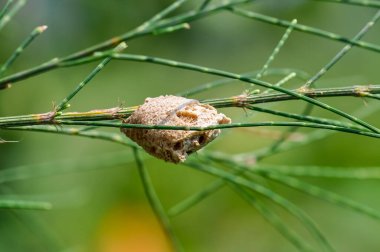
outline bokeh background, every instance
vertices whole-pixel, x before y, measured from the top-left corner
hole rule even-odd
[[[143,251],[158,252],[171,250],[145,198],[130,149],[104,141],[42,133],[1,131],[0,138],[18,143],[0,144],[0,169],[44,164],[50,169],[65,167],[79,171],[1,184],[2,196],[51,201],[55,207],[45,212],[0,210],[0,251],[97,251],[102,252]],[[4,61],[34,27],[45,24],[49,27],[23,54],[8,73],[16,72],[39,64],[54,57],[67,55],[134,28],[172,2],[165,0],[100,0],[64,1],[32,0],[0,33],[0,61]],[[149,36],[128,42],[128,52],[162,57],[226,70],[238,73],[260,69],[284,32],[282,28],[247,19],[225,12],[191,23],[191,29],[160,36]],[[229,189],[225,188],[195,207],[173,219],[173,224],[187,251],[296,251],[293,247],[250,206]],[[219,78],[214,76],[144,63],[113,61],[71,101],[71,112],[141,104],[144,98],[179,92]],[[310,214],[338,251],[380,251],[380,223],[366,217],[282,187],[276,187],[280,192]],[[375,9],[314,1],[290,0],[257,0],[247,8],[255,11],[289,20],[297,18],[298,22],[341,34],[352,38],[374,14]],[[93,63],[77,67],[55,70],[23,81],[0,93],[0,116],[8,116],[51,111],[54,103],[66,96],[97,64]],[[380,142],[374,139],[339,133],[307,146],[273,156],[264,160],[264,164],[299,165],[354,166],[380,166]],[[162,202],[167,208],[204,187],[214,178],[185,167],[169,164],[146,156],[146,163]],[[344,44],[294,31],[272,66],[297,68],[314,74],[336,54]],[[379,83],[380,54],[363,49],[355,48],[318,82],[318,87],[331,87]],[[282,129],[270,129],[271,134],[240,129],[225,130],[221,138],[207,148],[228,153],[239,153],[254,150],[274,142],[273,136]],[[377,181],[333,180],[310,180],[305,180],[350,197],[380,210],[379,185]],[[375,105],[359,98],[330,98],[323,100],[348,112],[360,107]],[[197,95],[198,99],[224,97],[240,94],[247,86],[237,82],[233,85]],[[376,25],[366,36],[364,40],[380,44],[380,26]],[[222,110],[236,121],[247,120],[245,112],[240,109]],[[301,102],[281,102],[281,109],[297,112],[302,112]],[[290,215],[282,214],[283,219],[296,228],[300,225]],[[379,126],[379,111],[365,119]],[[190,1],[178,11],[190,9],[202,1]],[[303,83],[294,79],[287,87],[297,87]],[[268,120],[268,116],[255,115],[253,121]],[[316,115],[329,116],[329,114],[316,110]],[[265,78],[275,82],[279,77]],[[85,171],[86,167],[99,169]]]

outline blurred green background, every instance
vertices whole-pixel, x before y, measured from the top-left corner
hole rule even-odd
[[[107,252],[130,251],[170,251],[145,198],[130,149],[112,143],[84,138],[31,132],[13,132],[0,130],[0,138],[18,143],[0,144],[0,169],[29,165],[45,164],[52,169],[63,166],[72,168],[99,167],[98,169],[25,180],[0,185],[2,194],[27,199],[45,200],[53,203],[54,209],[46,212],[0,210],[0,251],[92,251]],[[39,64],[54,57],[67,55],[134,28],[171,3],[166,0],[100,0],[64,1],[32,0],[0,33],[0,62],[4,61],[34,27],[45,24],[49,27],[23,54],[8,73],[16,72]],[[284,32],[282,28],[243,18],[225,12],[191,23],[191,29],[160,36],[149,36],[129,42],[127,52],[162,57],[226,70],[238,73],[260,69]],[[187,251],[205,252],[210,251],[296,251],[293,247],[252,208],[226,187],[197,206],[173,219],[173,224]],[[141,104],[144,98],[179,92],[219,78],[214,76],[144,63],[113,61],[71,101],[71,112]],[[278,191],[307,211],[315,220],[338,251],[380,251],[380,225],[374,220],[279,186]],[[93,63],[73,68],[59,69],[28,79],[0,92],[0,116],[7,116],[47,112],[73,89],[97,64]],[[313,1],[289,0],[261,0],[249,5],[248,9],[289,20],[297,18],[299,23],[317,27],[352,38],[372,16],[374,9]],[[267,164],[347,166],[380,166],[380,142],[374,139],[338,133],[323,140],[262,160]],[[344,44],[294,31],[272,66],[295,68],[314,74],[336,54]],[[184,167],[149,158],[146,163],[163,204],[168,207],[206,186],[212,177]],[[374,84],[379,82],[380,54],[363,49],[355,48],[318,82],[319,87],[334,87],[361,84]],[[269,145],[274,140],[262,133],[239,129],[225,130],[223,136],[207,148],[228,153],[241,153]],[[379,185],[377,181],[331,180],[311,180],[306,180],[355,199],[380,210]],[[237,82],[233,85],[201,94],[198,99],[224,97],[240,94],[247,86]],[[356,98],[330,98],[323,100],[348,112],[367,105],[366,101]],[[380,45],[380,29],[377,24],[364,39]],[[301,113],[301,102],[284,102],[278,108]],[[240,109],[223,110],[236,121],[246,120],[245,112]],[[379,126],[379,111],[365,119]],[[189,1],[179,11],[199,5],[202,1]],[[282,217],[297,228],[299,224],[285,213]],[[255,115],[254,121],[267,120],[273,117]],[[297,87],[303,83],[294,79],[287,87]],[[316,109],[316,115],[331,116]],[[282,129],[268,128],[276,133]],[[278,77],[265,79],[276,82]]]

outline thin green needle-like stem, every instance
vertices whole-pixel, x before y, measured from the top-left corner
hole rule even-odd
[[[352,44],[348,44],[342,48],[320,71],[306,82],[300,89],[308,89],[315,86],[314,83],[326,73],[330,69],[341,59],[353,48]],[[356,41],[360,40],[369,30],[380,18],[380,9],[364,26],[355,36],[352,40]],[[276,148],[281,145],[283,141],[287,138],[285,134],[293,133],[297,131],[297,127],[291,127],[278,141],[273,144],[273,148]],[[302,114],[306,116],[311,114],[314,107],[312,104],[308,104],[305,108]]]
[[[380,180],[380,167],[338,167],[316,166],[297,166],[275,165],[259,165],[254,167],[258,172],[265,171],[271,172],[271,171],[286,175],[293,176],[309,177],[322,178],[347,179],[364,180]]]
[[[246,160],[254,160],[254,164],[269,156],[272,156],[277,153],[287,151],[323,139],[333,134],[333,131],[317,130],[308,134],[305,138],[300,141],[294,142],[285,142],[275,148],[272,146],[262,148],[253,152],[238,154],[231,158],[231,160],[238,160],[247,164]],[[206,186],[200,191],[185,199],[170,209],[169,213],[173,216],[177,215],[187,210],[202,201],[225,185],[225,181],[223,179],[219,179]],[[287,169],[285,168],[288,174],[292,175],[307,176],[315,176],[315,174],[321,174],[321,169],[313,168],[307,169],[295,168],[293,171],[292,166]],[[370,115],[379,109],[374,105],[367,108],[362,108],[354,113],[356,116],[365,117]],[[326,169],[326,176],[344,177],[344,172],[337,172],[336,170]],[[359,173],[366,178],[372,175],[376,177],[378,173],[366,171],[362,173],[358,172],[353,175],[359,177]],[[217,153],[208,153],[207,156],[214,160],[218,160],[220,156],[225,157],[225,154],[217,155]],[[281,172],[284,172],[282,168]],[[306,172],[310,170],[310,173]],[[242,174],[239,171],[238,174]]]
[[[360,6],[367,7],[380,8],[380,2],[377,0],[313,0],[316,1],[332,2],[339,3],[348,4]]]
[[[1,21],[10,8],[12,3],[13,3],[14,0],[8,0],[5,4],[3,8],[0,11],[0,21]]]
[[[300,191],[321,199],[329,202],[355,211],[368,216],[375,219],[380,220],[380,213],[373,209],[350,199],[313,185],[309,183],[302,182],[302,181],[285,175],[278,171],[260,169],[246,165],[234,160],[230,157],[226,155],[224,156],[219,155],[217,158],[210,157],[219,163],[227,164],[238,172],[243,173],[249,172],[253,174],[258,174],[267,178],[278,182],[282,184]]]
[[[138,148],[139,146],[125,137],[120,134],[101,131],[93,130],[89,131],[83,130],[80,128],[74,128],[58,127],[50,125],[37,125],[33,126],[29,126],[17,127],[7,128],[7,130],[33,131],[38,132],[54,133],[58,134],[84,137],[109,141],[121,144],[130,147],[134,148]]]
[[[188,97],[208,90],[233,83],[235,80],[230,79],[228,78],[224,78],[226,79],[221,79],[203,84],[196,87],[182,92],[177,93],[176,95],[181,96]],[[269,68],[264,75],[265,76],[276,75],[287,75],[292,73],[296,73],[296,77],[298,77],[302,80],[306,80],[309,78],[309,74],[305,72],[294,69],[288,68]],[[249,77],[253,77],[257,75],[258,74],[260,70],[256,71],[254,71],[240,74],[243,76]]]
[[[193,10],[177,16],[158,21],[157,24],[151,26],[144,30],[138,31],[137,28],[133,30],[118,36],[116,36],[103,42],[77,52],[61,58],[55,58],[42,64],[6,77],[0,79],[0,88],[10,83],[14,83],[45,72],[61,67],[63,62],[68,63],[90,55],[96,52],[103,51],[115,46],[124,41],[124,42],[141,37],[153,34],[156,31],[167,28],[201,19],[221,11],[225,11],[227,7],[235,6],[254,1],[255,0],[235,0],[213,5],[206,9],[201,11],[197,10]]]
[[[165,9],[155,15],[150,19],[145,22],[135,30],[140,31],[142,31],[148,28],[154,24],[158,21],[162,19],[166,16],[168,15],[176,9],[180,7],[181,5],[187,1],[188,0],[178,0],[176,1],[170,5]]]
[[[96,74],[102,70],[105,66],[107,64],[111,61],[112,57],[108,57],[104,59],[103,60],[103,61],[77,86],[75,90],[62,100],[62,102],[56,107],[55,112],[59,112],[65,109],[69,106],[68,102],[83,88],[94,78]],[[123,42],[122,42],[112,51],[117,52],[119,52],[125,49],[128,46]]]
[[[300,24],[295,24],[293,29],[299,31],[315,35],[337,41],[342,42],[346,44],[351,44],[355,46],[370,50],[377,52],[380,52],[380,46],[378,45],[362,41],[356,41],[352,39],[347,38],[338,34],[330,32],[320,29]],[[232,7],[228,9],[236,14],[244,17],[253,19],[278,26],[287,27],[291,26],[291,22],[273,17],[250,11],[245,10],[240,8]]]
[[[26,0],[18,0],[9,10],[5,10],[7,11],[1,14],[3,14],[2,18],[0,18],[0,30],[2,30],[2,29],[13,17],[25,4],[26,2]],[[7,8],[7,3],[6,6]]]
[[[367,93],[363,93],[363,96],[366,97],[372,98],[378,100],[380,100],[380,95],[378,95]]]
[[[21,43],[10,57],[0,68],[0,77],[6,71],[24,50],[34,39],[44,32],[47,28],[47,26],[40,26],[36,28],[35,28],[27,38]]]
[[[298,75],[294,72],[292,72],[290,73],[286,76],[276,83],[273,85],[278,86],[282,86],[289,81],[297,76]],[[263,95],[268,94],[274,91],[272,90],[274,89],[267,89],[260,93],[260,95]]]
[[[168,210],[168,215],[173,217],[178,215],[189,209],[191,207],[200,202],[204,199],[208,197],[219,189],[223,186],[225,185],[225,181],[222,179],[218,179],[218,180],[202,188],[202,191],[191,196],[185,199]]]
[[[363,130],[363,128],[356,127],[355,125],[345,123],[338,121],[321,118],[310,116],[306,116],[298,114],[283,112],[275,110],[249,105],[243,107],[251,110],[260,112],[279,116],[287,118],[290,118],[302,121],[306,121],[311,122],[322,124],[331,125],[350,128],[359,130]]]
[[[152,208],[164,230],[170,240],[172,245],[176,252],[183,251],[182,246],[179,240],[175,234],[171,225],[169,218],[166,213],[154,189],[152,182],[148,173],[144,165],[137,148],[133,148],[133,151],[137,165],[139,174],[144,188],[145,193]]]
[[[154,31],[153,30],[153,35],[158,35],[166,33],[169,33],[185,29],[190,29],[190,25],[187,23],[181,23],[183,24],[176,25],[166,28],[158,29]]]
[[[229,72],[197,65],[190,64],[161,58],[153,57],[142,55],[120,54],[113,54],[114,59],[127,60],[141,62],[148,62],[158,64],[190,70],[220,76],[226,77],[234,79],[253,84],[278,91],[298,98],[304,101],[322,108],[339,115],[352,121],[374,132],[380,133],[380,130],[373,126],[365,122],[342,111],[324,103],[317,100],[311,98],[301,93],[292,91],[257,79],[250,78],[237,74]]]
[[[284,175],[280,173],[274,172],[267,172],[262,170],[257,172],[258,173],[270,179],[278,182],[282,184],[295,189],[313,196],[339,206],[349,209],[368,216],[377,220],[380,220],[380,213],[373,209],[350,199],[342,196],[321,188],[313,185],[309,183],[302,182],[301,180]],[[244,167],[241,168],[244,169]]]
[[[287,29],[282,37],[269,57],[256,77],[257,79],[261,79],[269,67],[271,63],[275,58],[280,51],[283,46],[289,37],[294,28],[294,25],[297,24],[297,20],[295,19],[293,20],[292,20],[291,24]]]
[[[282,235],[296,247],[299,251],[303,252],[310,251],[314,251],[308,243],[307,243],[301,238],[274,212],[271,208],[266,206],[264,202],[257,198],[253,196],[245,190],[234,184],[230,183],[229,182],[229,186],[241,196],[245,200],[257,210],[268,222],[276,228],[278,232]]]
[[[326,239],[319,230],[315,224],[310,217],[305,214],[302,210],[292,203],[283,197],[269,189],[257,183],[248,180],[243,178],[216,168],[209,165],[204,165],[197,162],[192,162],[190,161],[185,164],[192,168],[212,175],[223,179],[228,182],[241,186],[245,187],[264,196],[280,206],[293,215],[302,222],[307,229],[314,237],[324,249],[324,251],[334,251],[334,250]]]
[[[56,120],[57,124],[68,125],[97,126],[103,127],[124,128],[149,129],[174,130],[207,131],[205,130],[224,129],[231,128],[264,127],[286,127],[293,126],[309,128],[315,128],[332,130],[337,131],[365,136],[370,137],[376,138],[380,138],[380,134],[372,132],[367,131],[363,131],[345,127],[330,125],[314,123],[300,122],[273,122],[275,121],[252,123],[236,123],[216,125],[208,126],[204,127],[182,126],[156,125],[134,124],[128,124],[120,122],[108,122],[86,121],[80,121]]]
[[[236,107],[240,107],[248,105],[276,102],[298,99],[299,98],[290,95],[277,93],[273,93],[271,94],[259,94],[246,97],[236,96],[225,98],[204,100],[200,102],[202,103],[211,105],[217,108]],[[77,120],[81,121],[112,120],[116,120],[129,117],[137,108],[137,106],[124,108],[116,107],[111,109],[93,110],[85,112],[66,112],[53,118],[56,120]],[[337,97],[341,96],[364,97],[368,96],[368,94],[380,94],[380,85],[372,85],[370,86],[358,86],[335,88],[311,89],[303,94],[312,97]],[[0,128],[40,124],[51,124],[51,112],[49,113],[38,114],[4,117],[0,117]]]
[[[302,87],[306,89],[313,86],[314,83],[319,79],[329,70],[343,57],[352,49],[353,45],[352,44],[348,44],[342,48],[321,70],[306,82]],[[371,20],[367,22],[365,26],[354,36],[353,40],[356,41],[360,40],[369,30],[370,28],[374,26],[376,22],[380,19],[380,9],[372,18]]]
[[[13,209],[32,210],[49,210],[53,207],[52,206],[50,203],[46,202],[35,201],[19,200],[14,200],[0,199],[0,209]]]
[[[199,10],[203,10],[204,9],[209,5],[212,0],[204,0],[201,5],[200,4]]]

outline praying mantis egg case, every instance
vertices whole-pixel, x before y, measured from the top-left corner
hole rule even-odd
[[[171,95],[167,95],[154,98],[146,98],[145,102],[128,118],[123,122],[130,124],[162,125],[175,126],[187,126],[204,127],[213,125],[226,124],[231,123],[231,119],[220,113],[213,107],[209,105],[200,103],[199,101]],[[177,163],[185,161],[188,155],[202,148],[217,137],[222,132],[218,129],[203,131],[171,130],[139,129],[137,128],[122,128],[121,131],[127,136],[142,147],[146,151],[150,154],[160,159],[170,162]]]

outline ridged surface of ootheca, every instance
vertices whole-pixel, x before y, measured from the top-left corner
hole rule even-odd
[[[209,105],[199,103],[199,101],[171,95],[167,95],[154,98],[146,98],[145,102],[127,119],[123,122],[130,124],[162,125],[179,126],[189,126],[204,127],[212,125],[227,124],[232,121],[223,114],[217,112],[215,108]],[[137,143],[153,156],[170,162],[177,163],[185,161],[188,155],[198,150],[216,138],[220,133],[219,129],[203,131],[164,130],[127,128],[122,128],[121,131],[125,133],[128,137]]]

